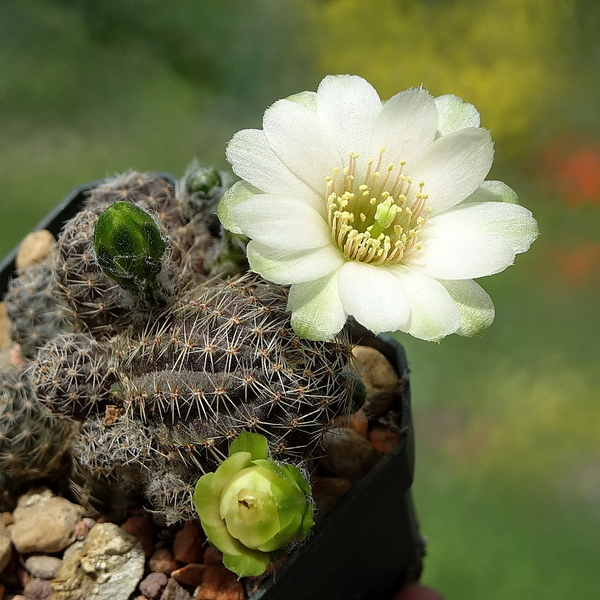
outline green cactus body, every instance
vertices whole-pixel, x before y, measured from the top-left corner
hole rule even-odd
[[[244,239],[224,234],[213,213],[228,178],[224,174],[193,165],[176,187],[159,177],[132,172],[114,178],[94,189],[81,210],[65,224],[49,262],[18,276],[6,298],[21,341],[32,340],[27,367],[21,375],[2,374],[0,389],[0,480],[6,485],[38,476],[58,476],[88,505],[105,493],[102,482],[130,497],[145,496],[148,508],[163,514],[168,522],[196,518],[191,496],[198,478],[226,457],[229,445],[243,430],[264,435],[273,459],[299,465],[312,454],[335,417],[349,412],[353,384],[345,374],[351,366],[350,343],[343,332],[335,342],[311,342],[295,336],[286,310],[287,290],[250,275],[224,282],[216,274],[245,272]],[[142,262],[117,263],[117,283],[97,266],[103,250],[94,250],[94,231],[103,211],[116,202],[139,215],[144,210],[142,221],[156,226],[151,252],[119,252],[145,257]],[[148,267],[166,291],[165,306],[151,308],[128,289]],[[122,278],[123,271],[132,270],[134,276]],[[34,320],[44,314],[42,326]]]
[[[110,389],[117,379],[115,364],[106,346],[81,333],[73,333],[58,336],[44,346],[30,365],[28,371],[30,381],[36,396],[54,413],[82,420],[90,414],[102,413],[106,407],[112,400]]]
[[[61,302],[55,290],[51,259],[49,259],[25,269],[12,279],[4,299],[13,326],[12,331],[13,340],[20,344],[21,352],[28,358],[34,357],[39,347],[60,333],[72,331],[75,325],[70,310]]]
[[[57,477],[68,471],[72,443],[76,436],[76,427],[74,423],[54,417],[47,408],[38,402],[32,391],[27,377],[22,372],[10,371],[1,374],[0,383],[0,475],[4,480],[4,491],[10,495],[13,491],[23,491],[27,484],[37,479]]]
[[[274,456],[301,457],[316,446],[332,418],[347,411],[351,396],[350,386],[341,373],[348,364],[351,346],[343,338],[337,343],[309,342],[293,334],[285,309],[286,297],[283,290],[252,277],[247,277],[237,281],[194,290],[158,319],[140,335],[126,338],[126,350],[122,350],[123,370],[127,375],[128,414],[165,423],[178,441],[186,446],[185,459],[194,454],[203,455],[208,450],[224,452],[227,442],[244,430],[259,432],[266,436]]]

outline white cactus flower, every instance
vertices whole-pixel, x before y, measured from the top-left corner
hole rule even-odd
[[[500,181],[485,181],[493,161],[493,144],[489,132],[479,127],[479,114],[473,106],[450,94],[435,99],[424,89],[408,89],[383,103],[372,86],[359,76],[326,76],[316,92],[304,92],[276,102],[265,112],[262,130],[240,130],[228,144],[227,157],[240,179],[222,199],[217,213],[226,229],[251,237],[247,251],[251,269],[277,284],[291,284],[288,303],[294,329],[302,337],[318,340],[331,339],[344,325],[349,314],[374,333],[402,331],[424,340],[438,340],[451,333],[472,336],[491,324],[495,311],[489,295],[472,279],[497,273],[513,263],[516,254],[526,251],[537,236],[537,223],[529,211],[516,203],[516,193]]]

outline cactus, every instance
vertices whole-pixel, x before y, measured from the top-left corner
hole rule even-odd
[[[350,344],[341,338],[334,344],[303,340],[293,333],[285,309],[287,297],[284,290],[252,276],[247,277],[191,291],[142,332],[121,339],[122,371],[126,376],[124,383],[127,411],[131,418],[162,421],[186,447],[189,456],[190,444],[200,455],[208,449],[224,454],[227,448],[226,444],[243,430],[258,431],[267,436],[272,454],[285,457],[301,456],[314,448],[333,417],[346,410],[349,399],[349,384],[340,373],[349,362]]]
[[[114,337],[109,345],[96,342],[84,346],[79,335],[64,336],[41,352],[33,373],[43,373],[44,382],[37,387],[38,395],[56,411],[75,416],[89,415],[75,447],[79,462],[92,472],[109,474],[119,481],[134,481],[144,488],[154,510],[161,512],[170,520],[194,517],[190,494],[181,499],[182,490],[190,491],[201,474],[214,468],[215,461],[226,456],[229,442],[243,431],[261,432],[267,439],[272,455],[296,463],[315,449],[334,417],[348,411],[352,390],[344,371],[349,366],[350,346],[346,339],[333,343],[303,341],[293,334],[285,308],[286,292],[251,275],[239,279],[190,290],[176,304],[158,313],[143,330],[133,330]],[[90,364],[99,365],[106,360],[103,372],[112,374],[94,385],[94,399],[84,398],[79,382],[89,380]],[[110,400],[119,408],[117,422],[106,422],[102,416]],[[46,361],[55,362],[57,353],[62,357],[58,371],[66,381],[57,381],[57,374],[48,375]],[[109,347],[114,354],[106,356]]]
[[[23,490],[26,485],[38,479],[59,478],[69,470],[71,448],[77,433],[76,425],[69,421],[57,419],[48,409],[38,402],[32,391],[27,377],[21,372],[11,370],[1,375],[0,382],[0,474],[4,480],[3,485],[4,492],[13,499],[17,492]],[[6,495],[3,500],[8,502]]]
[[[40,401],[48,406],[53,413],[81,419],[85,418],[90,413],[101,413],[111,401],[110,389],[116,379],[116,370],[108,348],[82,333],[73,333],[58,336],[44,346],[28,368],[29,377],[33,390]]]
[[[75,326],[70,310],[60,301],[55,290],[51,259],[47,259],[41,263],[29,266],[12,279],[4,299],[13,325],[12,336],[14,341],[20,344],[21,351],[27,358],[33,358],[39,347],[60,333],[72,331]]]
[[[110,179],[92,191],[79,212],[65,224],[49,261],[14,280],[6,299],[21,340],[35,340],[27,352],[31,359],[20,376],[2,375],[0,429],[0,478],[8,480],[61,473],[81,502],[92,503],[94,498],[114,496],[114,491],[129,498],[143,496],[147,508],[163,514],[168,522],[196,518],[191,494],[200,475],[213,470],[227,455],[230,442],[244,431],[265,435],[272,459],[298,465],[320,451],[319,442],[336,417],[349,411],[353,386],[347,374],[351,360],[350,344],[344,332],[332,343],[308,341],[294,335],[286,309],[288,291],[252,275],[239,276],[247,270],[244,238],[224,232],[213,212],[229,180],[226,175],[193,163],[176,186],[160,177],[132,172]],[[118,212],[142,226],[127,242],[134,250],[123,263],[102,222]],[[24,317],[27,312],[46,323],[45,329]],[[23,452],[34,447],[31,462]],[[160,293],[140,291],[146,285]],[[19,440],[18,453],[11,448]]]
[[[137,298],[99,269],[94,251],[94,233],[100,214],[115,202],[128,202],[142,208],[168,204],[174,195],[174,188],[162,178],[131,172],[108,181],[92,191],[82,210],[66,223],[58,238],[54,266],[57,289],[64,302],[72,308],[77,319],[98,339],[106,339],[129,326],[132,314],[142,320],[146,314]],[[167,229],[163,227],[161,233],[165,237]]]

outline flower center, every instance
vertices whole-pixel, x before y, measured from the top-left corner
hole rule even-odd
[[[326,178],[327,184],[326,192],[328,220],[333,240],[348,259],[374,264],[398,264],[421,248],[417,238],[429,215],[431,209],[426,207],[427,194],[423,194],[424,182],[419,182],[415,200],[409,205],[408,197],[414,184],[410,176],[404,173],[405,161],[401,161],[397,167],[391,164],[381,172],[383,156],[386,148],[381,148],[378,163],[374,166],[374,159],[368,159],[368,167],[362,183],[356,180],[357,161],[359,155],[351,151],[349,165],[342,170],[335,168],[332,176]]]

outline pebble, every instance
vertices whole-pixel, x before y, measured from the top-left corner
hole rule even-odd
[[[206,541],[206,536],[198,521],[187,521],[184,525],[182,529],[176,534],[173,545],[173,554],[175,559],[184,563],[199,563],[203,562],[204,545]]]
[[[357,368],[367,392],[365,403],[362,408],[369,417],[375,417],[383,414],[397,397],[400,380],[396,372],[383,354],[371,347],[358,345],[353,348],[352,352],[357,361]]]
[[[0,348],[4,349],[8,349],[11,345],[12,341],[10,333],[10,319],[9,321],[7,306],[5,302],[0,302]]]
[[[369,433],[368,438],[374,448],[375,448],[382,453],[385,454],[394,448],[398,443],[400,439],[400,433],[394,431],[387,426],[382,424],[374,424]]]
[[[367,438],[368,428],[369,424],[367,416],[362,408],[357,411],[348,417],[348,424],[347,426],[364,438]]]
[[[28,572],[35,578],[46,580],[53,579],[62,563],[62,561],[59,557],[44,555],[30,555],[25,561],[24,565]]]
[[[145,577],[139,584],[139,589],[143,596],[149,600],[160,600],[162,594],[168,582],[168,577],[164,573],[154,572]]]
[[[204,551],[204,564],[214,564],[221,563],[223,558],[223,553],[210,543],[205,546]]]
[[[181,565],[174,559],[173,552],[167,548],[159,548],[153,552],[148,561],[148,564],[150,571],[163,573],[169,575]]]
[[[75,536],[76,540],[80,541],[84,540],[87,536],[90,530],[96,523],[93,519],[89,518],[85,518],[78,522],[75,528]]]
[[[8,531],[4,523],[0,522],[0,572],[2,572],[8,564],[12,556],[12,550],[11,539]]]
[[[322,444],[328,455],[322,459],[322,466],[336,476],[347,479],[353,483],[357,481],[370,471],[379,460],[382,454],[374,448],[370,442],[351,429],[347,428],[335,428],[323,435]]]
[[[244,593],[242,583],[238,580],[236,575],[227,569],[221,564],[208,565],[204,573],[202,584],[196,590],[194,596],[194,600],[244,600]]]
[[[47,257],[50,250],[55,242],[54,236],[48,230],[39,230],[30,233],[24,238],[19,248],[15,261],[16,269],[21,270],[33,265],[41,262]]]
[[[53,596],[53,592],[50,581],[44,579],[34,578],[29,581],[29,582],[25,588],[23,594],[27,600],[52,600]]]
[[[170,578],[164,590],[160,600],[192,600],[191,594],[176,581],[177,580]]]
[[[38,489],[23,496],[19,499],[17,507],[13,513],[14,524],[11,529],[10,533],[13,544],[20,554],[33,553],[54,553],[66,549],[75,539],[75,527],[80,520],[84,511],[83,507],[72,503],[61,497],[53,496],[49,489]]]
[[[172,572],[171,576],[180,583],[194,587],[199,586],[202,582],[204,573],[207,567],[208,566],[205,564],[190,563]]]
[[[128,518],[121,526],[123,530],[135,536],[141,543],[146,557],[149,557],[152,553],[154,546],[154,540],[155,526],[151,516],[148,512],[144,511],[141,514],[133,515]]]
[[[54,591],[53,600],[127,600],[133,592],[143,576],[145,560],[143,549],[139,540],[113,523],[102,523],[96,525],[89,533],[85,541],[74,543],[65,553],[62,564],[52,584]]]

